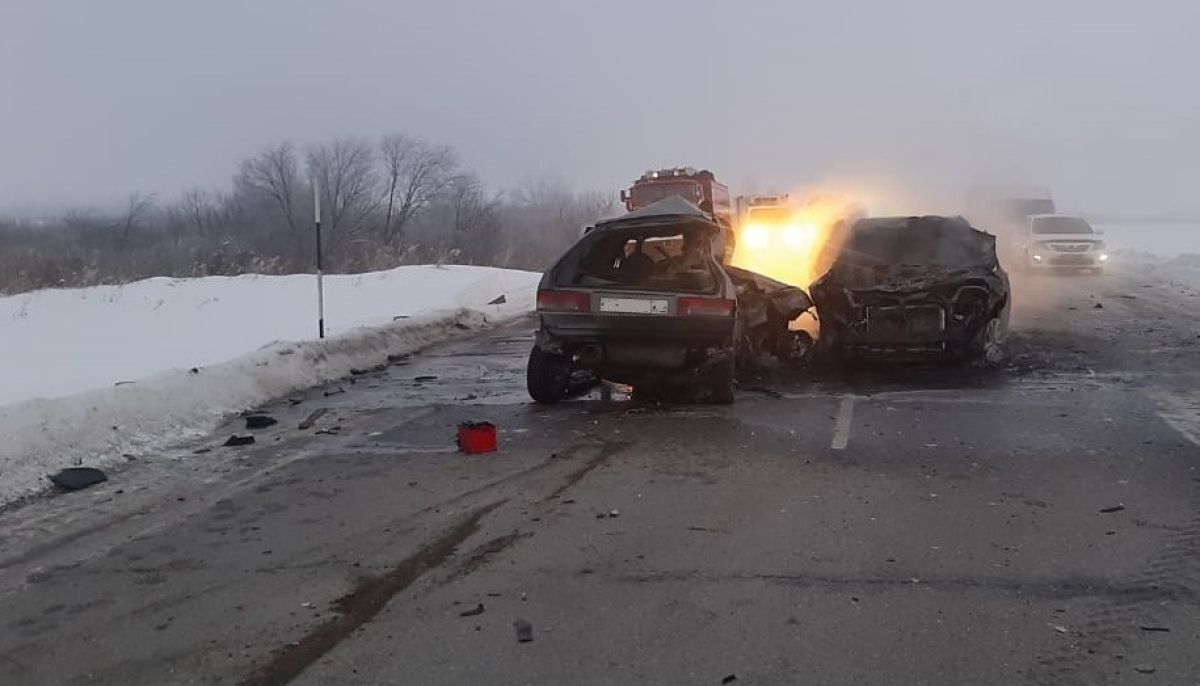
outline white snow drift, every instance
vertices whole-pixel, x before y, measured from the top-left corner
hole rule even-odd
[[[326,277],[327,340],[316,342],[315,283],[313,276],[248,276],[192,279],[152,279],[122,286],[42,291],[0,299],[0,437],[0,504],[43,488],[47,473],[76,464],[101,466],[209,431],[224,417],[293,391],[347,375],[352,368],[368,367],[436,341],[465,326],[473,329],[532,309],[538,274],[493,268],[415,266],[368,274]],[[504,304],[488,305],[503,294]]]

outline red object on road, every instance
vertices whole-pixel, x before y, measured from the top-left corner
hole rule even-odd
[[[459,425],[458,434],[458,444],[461,451],[467,454],[479,454],[497,451],[497,436],[496,427],[489,422],[465,422]]]

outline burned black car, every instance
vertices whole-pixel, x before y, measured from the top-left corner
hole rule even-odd
[[[536,298],[540,325],[527,367],[527,388],[536,402],[551,403],[562,399],[581,383],[581,374],[647,389],[678,385],[704,389],[714,403],[732,403],[735,365],[736,294],[734,285],[714,254],[714,244],[719,244],[722,227],[695,205],[675,196],[593,227],[543,275]]]
[[[1002,346],[1007,333],[1010,304],[1010,283],[996,256],[995,236],[975,229],[961,217],[921,216],[862,219],[831,240],[828,271],[813,283],[810,290],[820,321],[818,348],[834,362],[859,353],[893,354],[936,353],[982,364],[994,364],[1002,358]]]

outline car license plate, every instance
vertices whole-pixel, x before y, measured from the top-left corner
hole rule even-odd
[[[669,308],[667,299],[633,298],[600,297],[600,312],[630,314],[667,315]]]

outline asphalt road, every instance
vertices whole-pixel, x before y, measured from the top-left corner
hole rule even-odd
[[[592,397],[549,408],[531,405],[522,388],[531,321],[445,344],[398,365],[265,408],[281,421],[244,449],[217,447],[237,426],[158,459],[138,461],[92,491],[38,500],[0,514],[0,684],[799,684],[1191,684],[1200,679],[1200,307],[1200,296],[1140,275],[1019,280],[1011,365],[988,373],[940,367],[873,368],[838,377],[786,373],[743,384],[735,406],[649,405]],[[500,426],[500,452],[473,458],[454,453],[453,428],[465,419],[488,419]],[[306,432],[296,425],[317,407],[329,410]],[[528,622],[532,641],[519,643],[515,622]]]

